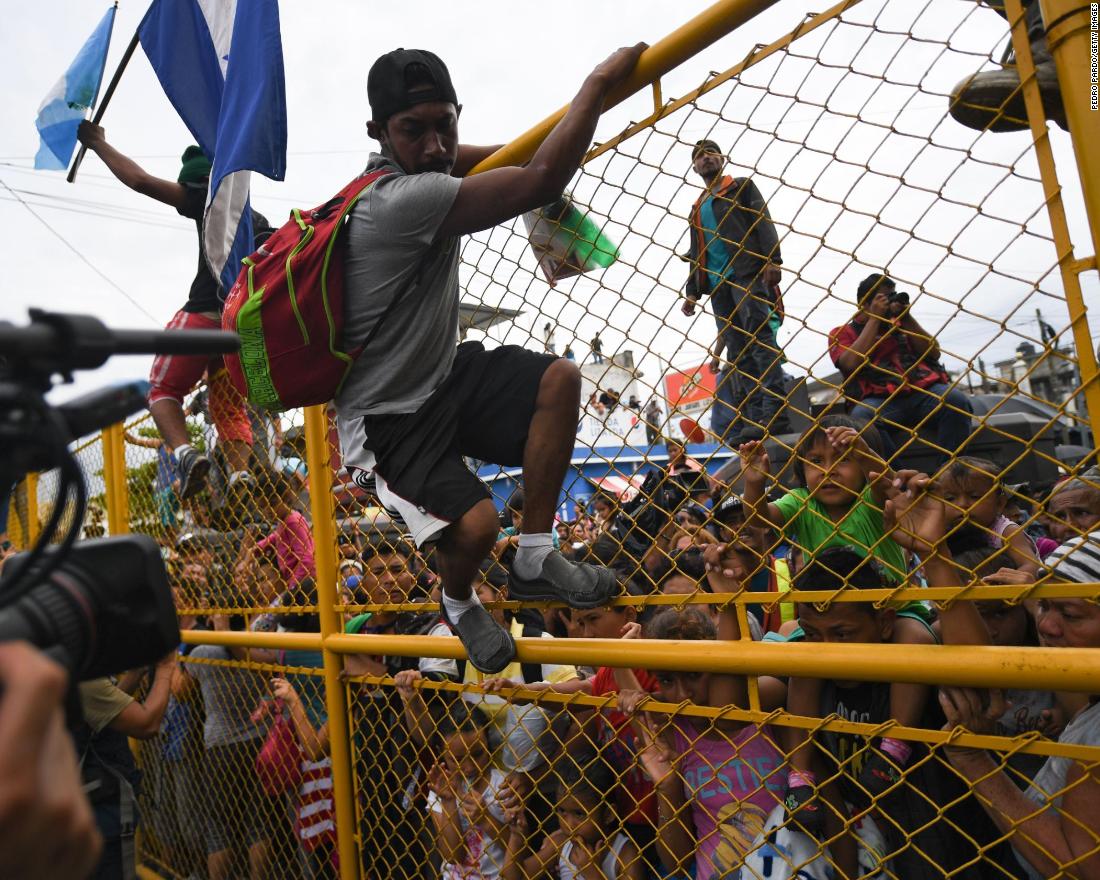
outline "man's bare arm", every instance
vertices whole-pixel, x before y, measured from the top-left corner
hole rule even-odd
[[[438,235],[443,238],[481,231],[549,203],[558,197],[577,169],[592,141],[598,119],[608,93],[631,73],[646,44],[640,43],[633,47],[620,49],[589,74],[566,114],[543,142],[527,166],[496,169],[464,179],[453,205],[440,227]]]
[[[180,183],[156,177],[148,173],[130,158],[124,155],[106,142],[104,128],[84,120],[78,130],[78,136],[82,144],[98,156],[117,179],[129,188],[180,210],[186,205],[187,189]]]
[[[463,178],[475,167],[487,158],[502,149],[504,145],[482,146],[460,144],[455,164],[451,172],[451,176]]]

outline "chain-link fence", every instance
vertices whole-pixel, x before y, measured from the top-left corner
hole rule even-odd
[[[465,241],[460,268],[466,338],[525,345],[574,360],[583,380],[576,449],[560,499],[555,538],[565,556],[613,568],[621,593],[608,608],[586,611],[508,600],[507,583],[524,512],[520,472],[471,460],[501,509],[501,534],[475,585],[480,598],[520,642],[519,660],[489,680],[467,663],[438,612],[440,577],[430,547],[415,548],[369,488],[344,477],[332,412],[249,413],[253,448],[246,478],[224,459],[203,392],[189,404],[192,445],[215,461],[205,492],[181,502],[174,458],[145,418],[78,450],[91,498],[84,536],[127,528],[156,536],[169,565],[187,645],[161,736],[142,745],[142,860],[161,876],[431,878],[1095,877],[1100,869],[1098,710],[1093,702],[1099,564],[1092,543],[1100,518],[1100,478],[1093,469],[1100,390],[1085,306],[1096,299],[1095,259],[1077,260],[1070,241],[1097,241],[1097,182],[1089,172],[1080,86],[1064,74],[1089,22],[1072,3],[867,2],[840,2],[718,73],[699,70],[700,88],[667,102],[656,88],[652,114],[594,148],[562,201]],[[53,505],[48,474],[30,491],[43,523]]]

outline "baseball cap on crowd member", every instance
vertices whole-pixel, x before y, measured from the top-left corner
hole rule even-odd
[[[1051,576],[1054,580],[1078,583],[1100,583],[1100,530],[1072,538],[1053,551],[1044,561],[1045,573]]]
[[[706,139],[701,139],[694,145],[692,153],[692,160],[698,157],[698,155],[704,152],[710,152],[722,154],[722,149],[714,140]]]
[[[196,184],[204,182],[209,178],[212,166],[211,162],[197,144],[187,147],[181,158],[182,165],[177,181],[182,184]]]
[[[857,289],[857,303],[862,304],[871,294],[879,292],[887,292],[896,287],[895,282],[887,275],[880,273],[874,273],[864,278],[860,283]]]
[[[447,67],[437,55],[425,50],[408,50],[400,48],[379,57],[369,70],[367,88],[373,121],[381,125],[394,115],[420,103],[443,102],[458,105],[458,100]]]

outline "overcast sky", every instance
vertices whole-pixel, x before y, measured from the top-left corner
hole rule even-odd
[[[621,244],[622,260],[607,272],[547,288],[521,238],[504,228],[466,243],[465,298],[525,310],[516,323],[490,332],[494,341],[525,342],[549,319],[559,325],[558,346],[575,334],[581,356],[594,332],[602,330],[605,352],[631,347],[653,382],[667,363],[698,364],[714,330],[711,316],[682,317],[677,298],[686,271],[674,254],[686,250],[686,216],[699,188],[689,169],[691,142],[707,135],[730,147],[733,174],[752,174],[768,199],[783,240],[788,321],[781,334],[794,372],[830,373],[823,334],[850,316],[855,285],[871,269],[887,268],[918,296],[915,312],[927,328],[937,332],[953,369],[980,355],[989,364],[1010,354],[1023,337],[1038,338],[1035,308],[1060,332],[1068,322],[1028,134],[980,135],[947,118],[945,95],[956,81],[998,53],[1007,28],[995,14],[966,0],[884,4],[867,0],[845,16],[847,24],[826,27],[623,145],[582,172],[574,187]],[[360,170],[373,144],[366,136],[365,74],[375,56],[397,46],[430,48],[447,60],[462,104],[461,139],[475,144],[508,141],[569,100],[587,71],[618,45],[657,40],[709,5],[701,0],[563,0],[551,5],[493,1],[390,3],[281,3],[289,120],[288,171],[284,184],[254,177],[254,204],[272,220],[323,201]],[[197,257],[195,227],[169,209],[126,190],[91,156],[73,186],[58,172],[32,172],[37,106],[108,7],[105,2],[43,0],[5,13],[6,87],[0,97],[0,204],[5,272],[0,317],[22,323],[29,306],[93,313],[116,327],[162,327],[185,300]],[[110,142],[158,175],[175,178],[182,148],[192,141],[138,50],[103,120]],[[773,8],[664,79],[663,95],[675,98],[796,25],[810,7],[799,0],[780,0]],[[1089,251],[1068,134],[1051,131],[1079,257]],[[148,4],[121,0],[108,66],[109,76]],[[605,140],[653,107],[647,92],[606,116],[596,140]],[[81,387],[147,373],[147,360],[118,357],[107,369],[81,379]],[[1087,302],[1098,302],[1096,273],[1085,277]]]

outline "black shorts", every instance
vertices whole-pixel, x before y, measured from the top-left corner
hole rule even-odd
[[[450,376],[415,413],[369,416],[363,418],[366,448],[376,455],[376,472],[384,481],[389,494],[397,497],[403,504],[444,523],[454,522],[481,500],[491,497],[488,489],[463,461],[464,456],[504,466],[520,466],[543,374],[557,357],[528,351],[518,346],[502,346],[487,351],[479,341],[459,344]],[[379,492],[384,504],[392,506]]]

